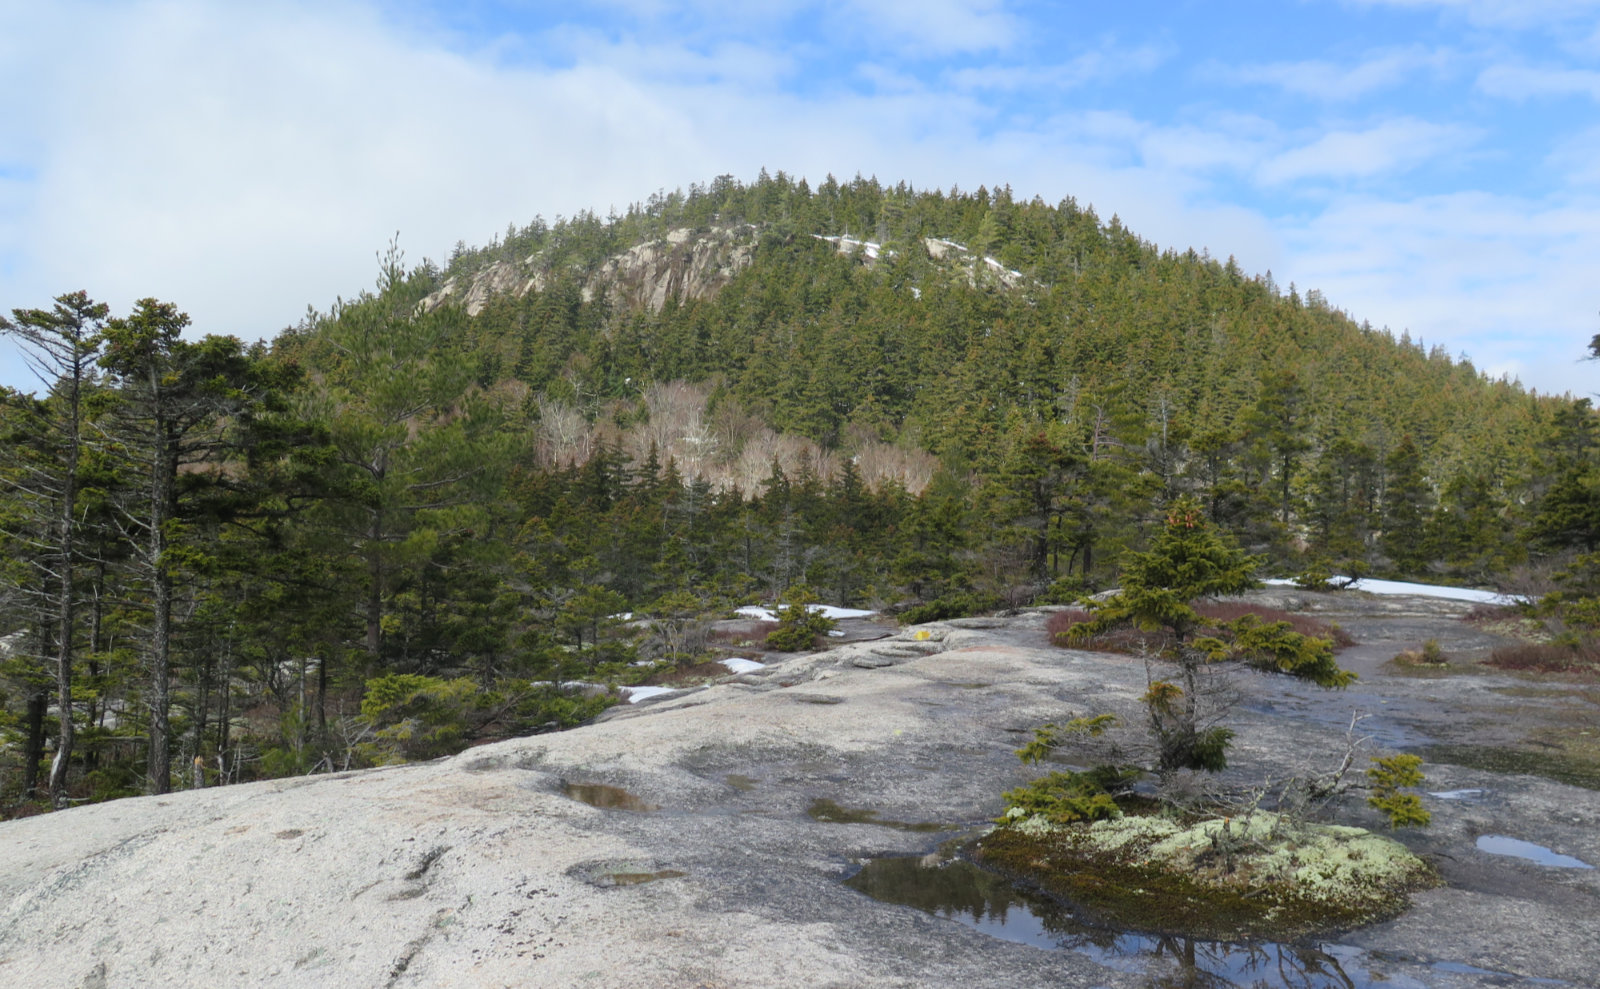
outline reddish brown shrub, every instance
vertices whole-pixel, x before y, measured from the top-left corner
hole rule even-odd
[[[1545,643],[1520,643],[1496,648],[1485,663],[1496,668],[1533,672],[1567,672],[1600,673],[1600,645],[1589,642],[1576,647]]]
[[[1124,626],[1088,639],[1074,640],[1068,634],[1071,628],[1093,618],[1092,614],[1084,609],[1071,608],[1052,614],[1046,625],[1052,643],[1062,647],[1092,649],[1096,651],[1132,654],[1144,652],[1160,653],[1171,645],[1171,637],[1162,632],[1148,632],[1129,626]]]
[[[743,644],[753,648],[760,648],[770,633],[780,627],[777,621],[754,621],[738,628],[725,628],[712,630],[708,636],[709,642],[721,645],[739,647]]]
[[[1067,634],[1072,627],[1089,620],[1092,616],[1087,610],[1079,608],[1069,608],[1052,614],[1047,622],[1047,630],[1051,641],[1059,645],[1067,645]]]
[[[1195,610],[1209,623],[1216,626],[1235,620],[1247,614],[1253,614],[1264,622],[1288,622],[1294,631],[1307,637],[1331,639],[1336,650],[1353,645],[1355,640],[1342,628],[1305,615],[1297,614],[1273,608],[1232,601],[1220,602],[1203,602],[1195,606]]]
[[[1522,611],[1516,606],[1508,605],[1476,604],[1463,616],[1463,620],[1474,623],[1488,623],[1518,620],[1523,617]]]

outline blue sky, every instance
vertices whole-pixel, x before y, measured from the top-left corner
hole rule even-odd
[[[82,288],[121,311],[150,294],[190,311],[198,331],[262,338],[373,282],[376,252],[397,232],[410,260],[444,257],[458,240],[481,245],[510,223],[616,206],[726,173],[749,180],[763,167],[811,178],[865,174],[927,188],[1009,184],[1018,196],[1075,197],[1163,246],[1202,248],[1326,297],[1334,306],[1547,392],[1594,393],[1600,367],[1578,361],[1600,318],[1600,0],[1281,0],[1275,3],[1034,3],[999,0],[875,0],[546,3],[511,0],[32,2],[0,0],[0,308],[45,306],[55,294]],[[0,345],[0,384],[32,386],[12,347]]]

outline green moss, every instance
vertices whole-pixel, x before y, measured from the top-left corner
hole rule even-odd
[[[1509,747],[1458,745],[1436,745],[1423,750],[1421,754],[1427,761],[1501,773],[1537,775],[1561,783],[1600,791],[1600,760],[1579,753],[1541,752]]]
[[[870,824],[911,832],[928,833],[951,830],[954,826],[933,822],[905,822],[879,818],[876,810],[843,807],[831,799],[819,798],[808,808],[807,813],[812,819],[825,823]]]
[[[1086,914],[1089,921],[1106,926],[1221,940],[1260,938],[1280,940],[1358,926],[1400,912],[1408,892],[1436,884],[1432,870],[1396,842],[1360,829],[1296,824],[1272,814],[1258,813],[1242,819],[1213,818],[1189,825],[1159,816],[1133,816],[1068,826],[1026,826],[998,829],[980,841],[974,853],[981,863],[1038,886]]]

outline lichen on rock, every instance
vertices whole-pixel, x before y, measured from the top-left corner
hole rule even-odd
[[[1405,907],[1407,893],[1437,884],[1432,868],[1395,841],[1359,828],[1309,823],[1260,810],[1240,817],[1211,817],[1191,823],[1157,815],[1130,815],[1083,824],[1059,825],[1021,820],[981,840],[976,857],[1040,887],[1105,922],[1119,927],[1215,938],[1257,937],[1286,938],[1353,927],[1395,914]]]

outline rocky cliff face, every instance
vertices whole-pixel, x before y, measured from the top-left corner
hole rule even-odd
[[[753,263],[759,228],[747,224],[704,228],[678,228],[608,259],[592,272],[576,271],[584,300],[591,301],[603,294],[621,307],[659,311],[669,299],[680,302],[710,298]],[[543,253],[535,253],[519,261],[500,261],[485,266],[468,278],[452,278],[420,304],[428,312],[449,301],[459,302],[471,317],[478,315],[493,296],[510,294],[519,297],[545,289],[561,274]],[[1009,289],[1024,287],[1027,277],[993,258],[979,255],[955,241],[927,238],[917,243],[929,258],[958,273],[971,286],[990,284]],[[894,252],[877,243],[843,236],[812,235],[871,268],[881,256]]]
[[[664,238],[643,243],[604,261],[594,272],[579,273],[584,301],[591,301],[603,293],[614,302],[625,307],[659,310],[671,299],[682,301],[711,297],[753,262],[758,230],[752,224],[703,229],[679,228],[668,232]],[[449,301],[459,301],[469,315],[476,316],[493,296],[505,294],[520,296],[547,288],[562,272],[553,270],[543,253],[536,253],[520,261],[502,261],[484,267],[466,281],[452,277],[440,289],[423,300],[422,307],[427,312]]]

